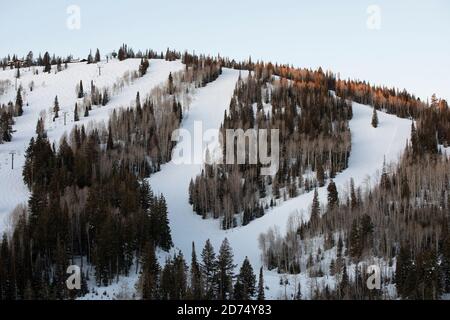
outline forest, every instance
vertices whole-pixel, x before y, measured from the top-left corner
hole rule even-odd
[[[43,120],[39,120],[36,126],[36,136],[32,138],[26,151],[23,179],[31,194],[27,206],[19,205],[12,214],[14,228],[10,236],[4,235],[0,252],[0,299],[61,299],[74,298],[87,293],[87,282],[93,269],[96,285],[108,285],[119,276],[139,271],[142,259],[148,254],[149,247],[168,251],[172,246],[166,203],[163,195],[154,195],[145,178],[170,159],[173,143],[171,139],[172,131],[177,128],[182,120],[182,108],[188,108],[188,93],[214,80],[221,72],[220,64],[211,58],[201,57],[185,54],[186,69],[178,74],[170,74],[166,82],[141,101],[138,92],[135,105],[114,112],[107,127],[100,125],[89,130],[84,125],[76,126],[69,134],[62,137],[58,146],[49,142]],[[79,263],[83,269],[82,290],[69,291],[65,285],[67,265]],[[147,57],[143,57],[140,70],[145,69]],[[54,111],[57,116],[58,103],[55,97]],[[168,50],[168,59],[173,59],[172,53]],[[81,84],[77,89],[85,94]],[[90,116],[86,106],[85,116]],[[75,113],[75,123],[79,113]]]
[[[75,89],[74,122],[88,116],[93,107],[102,108],[108,104],[113,94],[120,91],[126,81],[145,76],[151,66],[149,59],[181,60],[186,69],[169,75],[166,81],[143,98],[137,91],[134,103],[113,111],[107,123],[91,126],[77,125],[56,144],[50,142],[44,120],[40,118],[26,151],[23,180],[31,194],[26,205],[20,205],[11,213],[13,231],[3,235],[0,250],[0,300],[23,299],[73,299],[89,293],[88,282],[93,280],[97,286],[106,286],[131,273],[139,274],[138,295],[144,299],[265,299],[262,267],[257,280],[249,260],[245,259],[237,272],[230,243],[225,238],[217,255],[208,240],[198,258],[194,243],[189,267],[182,252],[176,252],[161,266],[156,257],[158,252],[173,249],[167,204],[163,194],[154,194],[147,178],[171,160],[174,143],[171,139],[172,132],[180,126],[189,108],[193,92],[218,78],[224,68],[239,69],[241,73],[220,129],[223,134],[228,129],[278,129],[280,133],[280,165],[275,176],[261,175],[261,164],[206,164],[189,185],[189,201],[195,213],[205,219],[216,219],[223,230],[248,224],[265,214],[268,209],[306,192],[315,192],[308,219],[300,219],[291,225],[286,236],[270,230],[259,237],[263,268],[289,274],[307,273],[310,278],[335,278],[335,284],[315,287],[312,299],[439,299],[443,293],[450,293],[450,168],[449,157],[440,150],[450,144],[450,110],[446,101],[435,96],[425,102],[404,90],[373,85],[359,80],[342,80],[331,72],[249,60],[240,62],[224,57],[212,57],[168,50],[161,54],[149,49],[136,52],[125,44],[110,56],[121,61],[132,58],[140,59],[139,69],[127,74],[111,88],[99,88],[93,83],[79,82]],[[349,180],[350,190],[340,195],[332,179],[348,167],[351,144],[349,122],[352,118],[352,101],[373,106],[372,127],[378,126],[377,110],[411,120],[411,136],[398,165],[385,163],[375,188],[362,189]],[[15,69],[16,78],[20,77],[21,68],[36,66],[35,72],[60,72],[74,61],[73,57],[58,57],[47,52],[36,59],[31,52],[21,59],[16,56],[0,59],[0,67]],[[9,143],[14,135],[14,120],[24,113],[23,88],[15,88],[16,101],[0,105],[0,143]],[[365,269],[371,262],[382,266],[383,290],[367,290]],[[65,284],[67,267],[78,263],[83,269],[81,290],[69,291]],[[328,192],[326,208],[320,205],[316,191],[325,186]],[[98,63],[102,58],[98,49],[79,62]],[[54,118],[60,117],[57,95],[51,108]],[[12,87],[12,83],[1,82],[0,92]],[[392,286],[396,289],[388,296],[385,289]],[[223,155],[226,151],[227,141],[222,141]]]

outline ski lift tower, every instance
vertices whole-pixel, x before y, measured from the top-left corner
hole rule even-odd
[[[99,74],[97,75],[101,76],[101,69],[103,68],[104,64],[102,62],[98,62],[97,65],[99,72]]]

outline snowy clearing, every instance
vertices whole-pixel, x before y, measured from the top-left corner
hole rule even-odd
[[[201,165],[175,164],[173,160],[162,166],[161,171],[153,175],[150,179],[151,186],[156,193],[163,193],[167,200],[173,240],[176,248],[182,251],[186,259],[190,261],[191,245],[194,240],[198,253],[202,248],[206,240],[210,239],[217,252],[223,239],[227,237],[234,250],[235,261],[239,266],[247,255],[256,271],[261,265],[260,251],[258,245],[258,236],[272,227],[277,227],[283,235],[292,215],[298,214],[307,219],[309,215],[309,209],[313,196],[313,191],[285,202],[269,211],[262,217],[253,221],[248,225],[225,231],[220,229],[218,220],[205,220],[194,213],[188,202],[188,188],[190,180],[201,172]],[[350,122],[352,137],[352,147],[348,169],[336,176],[335,182],[341,194],[349,188],[349,182],[352,177],[356,186],[368,187],[375,185],[379,178],[384,159],[388,163],[397,161],[409,139],[411,122],[379,111],[379,126],[375,129],[371,125],[372,108],[353,102],[353,118]],[[238,75],[237,71],[224,69],[224,73],[218,80],[199,90],[192,104],[187,118],[181,126],[193,134],[194,121],[202,121],[203,130],[219,127],[229,103]],[[276,298],[280,296],[279,275],[274,272],[265,272],[265,282],[269,288],[267,297]],[[321,202],[325,203],[327,194],[326,186],[318,190]]]
[[[4,195],[0,197],[0,232],[6,231],[10,224],[8,217],[10,212],[20,203],[27,203],[29,192],[22,179],[22,169],[25,158],[25,152],[30,140],[35,134],[36,124],[43,111],[47,111],[45,122],[48,136],[51,142],[58,143],[62,135],[71,131],[75,124],[73,113],[75,103],[84,99],[77,99],[75,88],[82,79],[85,92],[89,92],[91,79],[97,88],[110,88],[115,84],[126,74],[138,70],[140,59],[128,59],[123,61],[113,60],[103,64],[100,77],[97,64],[76,63],[68,64],[68,68],[55,74],[53,69],[50,74],[43,73],[41,67],[37,68],[40,74],[35,75],[32,68],[21,69],[21,76],[18,80],[18,86],[23,86],[24,114],[20,117],[15,118],[13,140],[0,145],[0,193]],[[102,107],[94,107],[87,118],[80,116],[80,120],[76,124],[85,126],[92,122],[101,122],[107,120],[113,109],[133,105],[138,90],[142,99],[156,86],[167,79],[170,72],[174,72],[182,70],[184,66],[180,61],[150,60],[150,66],[146,75],[132,82],[126,83],[117,95],[111,94],[109,103]],[[16,96],[14,70],[0,71],[0,80],[10,79],[12,85],[5,94],[0,96],[0,103],[14,102]],[[53,106],[55,96],[58,96],[60,109],[59,116],[54,123],[52,120],[53,116],[49,111]],[[11,157],[10,152],[15,152],[14,163],[14,170],[11,169]],[[29,85],[33,80],[35,88],[30,92]],[[64,112],[67,112],[66,125],[64,125]]]

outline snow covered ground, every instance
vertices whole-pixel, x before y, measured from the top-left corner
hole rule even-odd
[[[50,140],[57,143],[65,132],[69,133],[75,124],[73,111],[76,102],[82,102],[77,98],[75,88],[82,79],[85,92],[89,92],[91,79],[97,88],[111,88],[120,81],[124,74],[138,70],[140,59],[128,59],[123,61],[113,60],[103,64],[100,77],[97,64],[75,63],[69,64],[67,69],[57,73],[44,74],[41,67],[37,68],[40,74],[35,75],[32,68],[21,69],[21,76],[18,80],[18,86],[23,86],[24,114],[20,117],[15,118],[14,132],[12,141],[0,145],[0,233],[7,229],[9,224],[8,217],[10,212],[19,204],[28,201],[29,192],[22,180],[22,169],[24,162],[24,155],[30,140],[35,134],[36,124],[44,109],[46,113],[46,127]],[[131,82],[126,82],[116,95],[110,90],[111,99],[105,107],[94,107],[86,119],[81,112],[80,120],[76,125],[88,125],[91,121],[99,122],[107,120],[113,109],[119,107],[126,107],[134,104],[136,94],[139,90],[142,99],[156,86],[167,80],[169,73],[182,70],[184,66],[180,61],[150,60],[150,66],[146,75]],[[0,96],[0,103],[15,102],[16,95],[15,84],[15,70],[0,71],[0,80],[10,79],[12,85],[6,93]],[[53,107],[54,99],[57,94],[60,108],[59,117],[54,123],[52,120],[53,116],[49,110]],[[10,152],[15,152],[14,169],[11,169],[11,157]],[[33,80],[35,88],[30,92],[29,85]],[[66,125],[64,125],[64,112],[67,112],[66,119]]]
[[[8,227],[8,215],[16,205],[27,201],[29,194],[22,180],[22,169],[25,151],[31,137],[35,135],[35,125],[43,110],[47,111],[46,122],[49,138],[56,143],[65,132],[70,132],[73,126],[73,109],[76,101],[75,87],[82,79],[85,91],[89,91],[91,79],[98,88],[111,87],[127,72],[137,70],[139,65],[139,59],[131,59],[120,62],[114,59],[103,66],[99,77],[97,65],[69,64],[68,69],[57,73],[33,75],[32,70],[22,70],[19,82],[24,88],[24,115],[15,119],[13,141],[0,145],[0,233]],[[234,249],[235,261],[239,266],[247,255],[256,272],[261,265],[260,251],[258,245],[258,236],[270,228],[276,227],[282,235],[285,231],[292,215],[308,219],[313,192],[285,201],[248,225],[225,231],[220,229],[218,220],[205,220],[194,213],[188,202],[188,188],[190,180],[201,172],[202,164],[179,164],[179,145],[175,148],[173,160],[161,167],[161,171],[148,178],[155,193],[163,193],[167,201],[174,247],[183,251],[186,259],[190,261],[191,245],[194,240],[199,255],[206,240],[210,239],[217,252],[222,241],[226,236]],[[354,179],[356,186],[367,187],[376,183],[379,178],[384,158],[388,162],[397,161],[410,134],[410,122],[378,111],[379,125],[376,129],[371,126],[372,108],[353,102],[353,118],[350,122],[352,137],[352,147],[348,168],[334,179],[341,195],[348,189],[350,178]],[[190,109],[186,111],[182,126],[194,136],[194,127],[200,123],[203,131],[219,128],[223,120],[224,111],[228,108],[240,71],[225,69],[220,77],[194,93]],[[183,66],[179,61],[171,62],[160,60],[151,60],[148,72],[145,76],[125,85],[123,89],[112,97],[107,106],[93,109],[87,119],[81,115],[78,123],[87,125],[92,121],[100,122],[106,120],[114,108],[133,104],[137,91],[144,97],[158,84],[166,80],[170,72],[181,70]],[[98,288],[98,294],[87,295],[92,299],[109,299],[118,294],[133,292],[138,275],[134,274],[106,288]],[[266,270],[265,277],[268,298],[284,297],[284,288],[279,285],[280,274]],[[9,79],[12,85],[6,93],[0,96],[0,102],[15,101],[14,74],[12,70],[0,71],[0,80]],[[50,109],[57,94],[60,106],[60,117],[53,123]],[[304,274],[291,277],[291,292],[299,280],[305,288],[310,280]],[[325,203],[327,192],[325,187],[318,189],[321,202]],[[205,149],[198,150],[193,149],[193,158],[203,158]],[[15,151],[15,170],[11,170],[10,151]],[[35,85],[32,93],[27,87],[32,80]],[[67,112],[67,124],[63,122],[63,112]],[[218,146],[213,143],[204,143],[204,147]],[[162,264],[165,256],[162,252],[159,256]]]
[[[261,265],[260,251],[258,247],[258,238],[261,233],[266,231],[271,227],[277,227],[283,235],[292,215],[298,214],[305,218],[309,217],[309,209],[313,196],[312,191],[287,201],[269,211],[262,217],[245,226],[226,231],[220,230],[218,220],[204,220],[193,212],[188,202],[188,188],[190,180],[201,172],[201,165],[177,164],[172,161],[161,167],[161,171],[151,176],[150,181],[153,191],[163,193],[167,200],[173,240],[176,248],[181,250],[189,262],[192,242],[194,240],[198,253],[201,250],[206,240],[210,239],[217,252],[223,239],[227,237],[234,250],[235,262],[240,266],[245,257],[249,258],[256,271]],[[386,113],[378,112],[379,126],[375,129],[371,125],[372,108],[353,102],[353,118],[350,122],[352,137],[352,148],[349,160],[349,168],[336,177],[335,182],[341,194],[349,188],[349,182],[352,177],[356,186],[367,187],[376,183],[379,178],[384,159],[387,163],[397,161],[409,138],[411,122]],[[204,129],[219,127],[225,111],[228,107],[238,75],[237,71],[224,69],[223,75],[206,87],[198,90],[188,115],[181,126],[193,134],[194,121],[201,121]],[[279,280],[279,275],[274,272],[265,272],[265,280],[268,287],[268,297],[275,298],[282,296]],[[318,189],[321,202],[325,204],[327,194],[326,187]],[[175,160],[177,151],[175,148]]]

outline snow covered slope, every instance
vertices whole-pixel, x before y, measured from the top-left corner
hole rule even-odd
[[[24,115],[16,119],[14,141],[0,145],[0,233],[9,225],[6,217],[17,204],[27,201],[29,195],[21,176],[25,150],[31,137],[35,135],[35,125],[43,110],[47,110],[46,126],[50,140],[57,142],[64,133],[70,131],[74,125],[73,118],[73,108],[77,101],[75,88],[81,79],[87,92],[92,79],[98,88],[113,86],[124,73],[138,69],[139,59],[130,59],[121,62],[114,60],[104,66],[100,77],[96,65],[78,64],[70,64],[68,69],[58,73],[33,75],[32,71],[22,70],[20,81],[25,90],[24,101]],[[191,242],[195,242],[198,252],[202,248],[206,240],[210,239],[217,252],[224,237],[228,238],[234,250],[235,262],[240,265],[247,255],[256,271],[261,266],[258,236],[272,227],[277,227],[281,234],[285,232],[291,216],[296,214],[300,217],[308,219],[313,194],[311,192],[289,200],[270,210],[263,217],[253,221],[248,225],[225,231],[220,229],[218,220],[204,220],[193,212],[188,202],[188,188],[191,178],[195,178],[201,171],[202,164],[177,164],[179,145],[174,149],[174,160],[162,166],[161,171],[148,178],[155,193],[163,193],[167,201],[172,234],[176,249],[182,250],[186,259],[190,260]],[[341,195],[348,187],[350,178],[354,179],[357,186],[374,185],[379,178],[384,158],[387,162],[396,161],[403,150],[410,133],[410,122],[378,111],[379,125],[375,130],[371,125],[372,108],[353,102],[353,118],[350,122],[352,137],[352,147],[349,163],[349,168],[336,177],[335,181]],[[183,120],[182,128],[188,130],[193,136],[195,124],[199,121],[204,130],[219,128],[225,111],[228,107],[240,72],[224,68],[223,73],[218,79],[195,92],[192,103]],[[125,85],[117,94],[112,96],[107,106],[93,109],[88,118],[81,117],[78,123],[87,125],[92,121],[100,122],[106,120],[114,108],[133,104],[137,91],[144,97],[154,86],[167,79],[169,72],[179,71],[184,67],[179,61],[169,62],[151,59],[149,71],[145,76]],[[266,292],[268,297],[275,298],[280,296],[279,275],[274,272],[265,272],[265,283],[271,289]],[[123,283],[132,291],[137,278],[136,274],[113,285],[108,292],[118,292]],[[60,117],[54,123],[49,111],[57,94],[60,106]],[[15,101],[15,90],[12,86],[9,91],[0,97],[0,102]],[[14,72],[7,70],[0,72],[0,80],[9,79],[14,85]],[[324,204],[327,196],[326,187],[318,189],[320,199]],[[16,152],[15,169],[11,170],[10,150]],[[36,88],[30,92],[27,86],[33,80]],[[63,112],[67,112],[67,125],[63,121]],[[193,157],[203,158],[203,154],[193,154]],[[164,263],[164,256],[160,254],[160,258]],[[95,299],[104,297],[91,296]],[[193,150],[198,153],[203,151]]]
[[[256,271],[261,265],[258,238],[260,234],[275,226],[283,234],[291,216],[297,213],[308,219],[309,211],[313,196],[312,192],[308,193],[287,201],[269,211],[261,218],[254,220],[250,224],[226,231],[220,230],[218,220],[204,220],[193,212],[188,202],[188,188],[190,180],[201,172],[201,165],[191,165],[177,164],[173,161],[161,167],[161,171],[151,177],[150,182],[155,192],[162,192],[167,199],[173,240],[176,248],[183,251],[185,257],[189,262],[192,242],[194,240],[197,250],[201,250],[206,240],[210,239],[217,252],[222,240],[227,237],[234,251],[235,263],[241,264],[247,255]],[[371,125],[372,108],[353,102],[353,119],[349,122],[352,135],[352,147],[348,169],[338,175],[334,181],[341,192],[348,189],[350,178],[354,178],[355,186],[374,185],[379,177],[384,158],[387,162],[396,161],[403,150],[409,137],[411,122],[386,113],[378,112],[379,126],[375,129]],[[224,73],[218,80],[199,90],[189,112],[189,117],[184,121],[182,126],[193,134],[194,121],[202,121],[203,129],[218,128],[223,118],[223,112],[227,109],[238,75],[237,71],[224,69]],[[279,290],[277,274],[266,271],[265,278],[271,289]],[[327,194],[326,187],[318,189],[321,202],[325,203]],[[278,291],[269,292],[269,297],[276,297]]]
[[[0,234],[9,224],[7,217],[16,205],[27,201],[29,193],[22,180],[22,169],[24,162],[24,154],[30,140],[35,134],[36,123],[44,109],[47,113],[45,121],[50,140],[57,143],[62,135],[66,132],[70,132],[75,123],[73,121],[75,103],[82,101],[77,98],[75,88],[82,79],[85,92],[89,92],[90,84],[92,79],[97,88],[112,88],[114,84],[117,84],[124,74],[138,70],[140,59],[128,59],[123,61],[113,60],[103,64],[100,77],[97,64],[76,63],[69,64],[67,69],[57,73],[44,74],[41,67],[38,75],[33,74],[33,69],[21,69],[21,76],[17,83],[24,88],[23,98],[24,102],[24,113],[21,117],[15,118],[14,132],[12,141],[0,145]],[[76,125],[88,125],[92,120],[97,122],[107,120],[113,108],[132,105],[139,90],[142,99],[157,85],[166,80],[170,72],[180,71],[185,66],[179,61],[169,62],[162,60],[150,60],[150,66],[146,75],[131,82],[125,82],[115,95],[111,92],[111,99],[106,106],[93,109],[87,118],[80,116],[80,121]],[[16,92],[13,85],[5,94],[0,96],[0,103],[15,102]],[[53,117],[49,109],[53,108],[54,99],[57,94],[60,108],[59,117],[55,122],[51,121]],[[0,80],[9,79],[14,86],[14,70],[0,71]],[[11,169],[11,151],[15,152],[14,169]],[[34,86],[33,92],[29,90],[29,85],[33,80]],[[67,112],[66,125],[64,125],[64,112]]]

